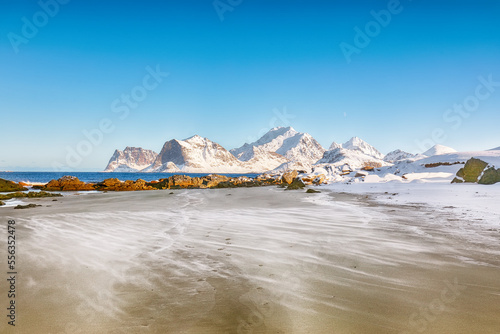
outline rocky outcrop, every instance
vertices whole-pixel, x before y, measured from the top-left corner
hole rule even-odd
[[[107,191],[131,191],[150,190],[154,190],[155,188],[148,184],[145,180],[139,179],[135,181],[128,180],[126,181],[121,181],[115,178],[107,179],[94,185],[94,190]]]
[[[470,158],[466,163],[465,166],[458,171],[455,178],[453,179],[452,183],[465,183],[463,182],[471,183],[488,184],[492,184],[500,182],[500,169],[496,169],[495,167],[490,165],[486,162],[482,160],[474,158]]]
[[[230,177],[222,175],[213,174],[200,177],[193,177],[186,175],[176,175],[155,181],[147,182],[141,179],[134,181],[122,181],[116,178],[110,178],[98,183],[86,183],[73,176],[65,176],[57,180],[53,180],[43,186],[36,186],[37,189],[49,191],[90,191],[94,190],[101,191],[138,191],[149,190],[172,189],[209,188],[244,187],[250,187],[282,184],[281,177],[277,175],[262,174],[255,178],[250,178],[245,176],[235,177]]]
[[[3,179],[0,178],[0,192],[9,192],[22,191],[26,191],[27,189],[23,186],[15,182]]]
[[[72,176],[64,176],[57,180],[52,180],[45,185],[37,188],[47,191],[82,191],[95,190],[94,184],[90,183],[86,183],[81,181],[76,177]]]

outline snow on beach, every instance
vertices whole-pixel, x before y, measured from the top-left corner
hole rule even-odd
[[[93,193],[86,196],[66,196],[53,203],[46,199],[38,201],[43,207],[22,211],[5,208],[3,213],[17,221],[23,261],[18,266],[23,275],[19,288],[23,292],[19,300],[24,315],[20,330],[27,333],[43,332],[62,333],[71,325],[87,333],[146,333],[167,332],[198,333],[332,333],[400,333],[420,330],[411,321],[413,313],[426,324],[429,333],[442,333],[451,330],[456,333],[487,332],[498,325],[497,315],[500,310],[498,279],[498,244],[487,237],[495,232],[483,232],[483,238],[472,240],[448,233],[454,215],[449,212],[430,216],[406,206],[373,206],[362,197],[324,191],[318,195],[267,187],[246,189],[189,190],[113,193]],[[426,308],[453,283],[461,293],[446,303],[447,311],[428,321],[417,312]],[[353,189],[359,185],[343,185]]]

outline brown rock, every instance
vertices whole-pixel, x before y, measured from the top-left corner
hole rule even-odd
[[[282,183],[284,183],[291,184],[296,177],[297,179],[298,174],[297,170],[291,170],[293,171],[288,170],[283,174],[281,179]]]
[[[41,187],[42,190],[51,191],[84,191],[95,190],[94,183],[86,183],[81,181],[77,178],[72,176],[64,176],[57,180],[52,180],[44,186]]]

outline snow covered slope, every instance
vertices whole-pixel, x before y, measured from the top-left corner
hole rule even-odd
[[[410,153],[397,149],[385,155],[383,159],[384,161],[392,163],[399,161],[406,160],[414,160],[418,158],[418,155]]]
[[[288,162],[288,159],[281,155],[277,153],[267,151],[262,148],[257,146],[254,146],[249,149],[241,153],[239,157],[238,157],[240,161],[244,162],[246,166],[248,166],[253,170],[266,171],[274,169],[278,166]]]
[[[359,149],[354,149],[338,148],[333,150],[325,152],[323,156],[315,165],[328,164],[333,166],[337,166],[348,165],[353,169],[358,169],[369,165],[372,166],[380,166],[387,165],[387,163],[381,159],[372,156],[365,153]]]
[[[438,155],[417,160],[403,160],[397,161],[393,164],[388,164],[369,172],[361,171],[357,168],[354,168],[352,173],[344,175],[339,169],[338,164],[316,164],[312,174],[326,174],[328,182],[360,183],[358,182],[373,183],[398,182],[407,183],[411,182],[422,183],[451,183],[459,169],[463,167],[468,160],[473,157],[486,162],[493,167],[500,168],[500,150],[457,152]],[[324,154],[328,155],[330,151]]]
[[[440,155],[449,153],[458,152],[454,149],[443,145],[437,144],[436,144],[428,150],[423,153],[423,155],[431,157],[430,156]]]
[[[140,171],[146,168],[154,162],[158,154],[156,152],[137,147],[126,147],[124,151],[116,150],[110,159],[106,168],[105,167],[105,172],[135,172]]]

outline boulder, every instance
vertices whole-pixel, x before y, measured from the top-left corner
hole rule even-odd
[[[24,209],[33,208],[41,206],[41,205],[32,204],[28,204],[26,205],[17,205],[17,206],[13,208],[16,209]]]
[[[486,169],[478,182],[480,184],[494,184],[500,182],[500,169],[496,169],[492,167],[491,167],[487,169]]]
[[[305,192],[308,193],[321,193],[321,191],[318,191],[313,189],[309,189]]]
[[[466,162],[465,166],[458,171],[455,178],[453,179],[452,183],[465,183],[463,182],[471,183],[488,184],[492,184],[500,182],[500,170],[488,165],[488,163],[479,159],[471,158]]]
[[[71,176],[64,176],[57,180],[52,180],[44,186],[40,187],[42,190],[51,191],[82,191],[95,190],[94,183],[87,183],[80,181],[77,177]]]
[[[0,178],[0,192],[9,192],[22,191],[26,191],[27,189],[23,186],[21,184],[15,183],[15,182],[3,179]]]
[[[201,184],[208,188],[212,188],[217,186],[219,183],[224,182],[228,182],[231,178],[226,176],[215,174],[210,174],[212,175],[205,176],[200,179],[202,179]],[[197,186],[199,186],[198,183]]]
[[[303,189],[305,186],[304,182],[299,178],[295,178],[288,186],[285,190],[296,190]]]
[[[313,185],[318,185],[322,184],[325,180],[326,178],[324,174],[320,174],[318,175],[306,175],[301,178],[304,183],[304,184],[308,185],[315,184]]]
[[[281,181],[282,183],[291,184],[296,177],[297,179],[298,174],[297,170],[289,170],[282,174]]]

